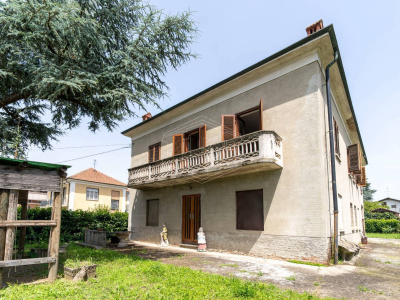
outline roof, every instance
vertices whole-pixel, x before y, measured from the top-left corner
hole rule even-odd
[[[259,67],[281,56],[318,38],[327,33],[328,33],[331,41],[334,52],[338,51],[338,59],[337,63],[346,94],[354,121],[364,155],[366,165],[368,161],[356,117],[352,103],[349,90],[337,41],[333,26],[334,25],[329,25],[289,46],[278,52],[239,72],[196,94],[163,111],[158,114],[127,129],[120,133],[125,134],[134,129],[154,120],[155,119],[209,92]]]
[[[24,160],[14,159],[2,157],[0,157],[0,165],[5,165],[18,166],[22,165],[24,167],[28,167],[45,170],[59,170],[63,168],[69,168],[72,166],[65,165],[55,164],[40,162]]]
[[[400,200],[388,197],[381,200],[378,200],[378,202],[386,201],[390,200],[400,202]]]
[[[89,168],[74,175],[67,177],[67,179],[73,179],[100,183],[114,185],[122,186],[126,186],[128,185],[111,177],[93,168]]]

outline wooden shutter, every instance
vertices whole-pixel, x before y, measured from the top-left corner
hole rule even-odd
[[[161,147],[161,143],[158,143],[154,145],[154,161],[156,161],[160,160],[160,153]]]
[[[349,145],[347,149],[348,155],[348,165],[349,173],[351,172],[355,174],[361,174],[361,162],[359,148],[358,144],[354,144],[350,146]]]
[[[223,141],[231,139],[236,137],[237,135],[237,117],[234,115],[222,115],[222,139]]]
[[[182,154],[183,152],[184,139],[183,134],[173,135],[173,155],[175,155]]]
[[[120,196],[120,191],[118,191],[112,190],[111,193],[111,198],[114,200],[119,200]]]
[[[365,167],[362,167],[361,174],[362,175],[357,175],[357,183],[358,185],[363,187],[366,186],[366,178]]]
[[[206,147],[206,125],[205,125],[201,127],[199,129],[199,148]]]
[[[149,146],[148,153],[148,159],[149,163],[152,163],[154,160],[154,146],[152,145],[153,146]]]
[[[259,116],[260,120],[259,124],[260,128],[258,129],[263,130],[263,101],[264,100],[260,99],[259,112]]]
[[[334,139],[335,145],[335,153],[339,155],[340,157],[339,140],[339,132],[338,125],[335,119],[333,117],[334,134],[335,141]]]

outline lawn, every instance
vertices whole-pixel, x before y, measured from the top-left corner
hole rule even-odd
[[[378,238],[395,239],[400,239],[400,233],[392,233],[388,234],[380,233],[367,233],[367,237],[374,238]]]
[[[87,282],[73,283],[62,278],[62,270],[59,277],[53,284],[48,283],[35,285],[12,285],[5,289],[0,291],[0,298],[9,299],[55,299],[59,298],[74,299],[198,299],[227,299],[238,298],[261,299],[321,299],[315,296],[305,293],[301,294],[288,290],[282,290],[270,284],[265,284],[210,274],[184,267],[179,267],[149,260],[145,260],[133,255],[126,255],[110,250],[94,250],[74,245],[70,245],[65,253],[60,256],[60,261],[62,265],[67,258],[74,260],[91,260],[97,264],[97,278],[88,280]]]

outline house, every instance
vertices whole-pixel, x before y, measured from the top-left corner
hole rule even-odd
[[[326,262],[330,260],[334,236],[334,212],[325,69],[334,59],[334,53],[339,50],[333,25],[323,28],[321,21],[309,28],[307,37],[199,93],[156,115],[145,114],[142,122],[122,132],[132,140],[131,162],[128,185],[131,196],[129,227],[132,239],[159,242],[161,227],[166,222],[170,244],[196,244],[198,228],[203,226],[209,248],[240,252],[258,256]],[[335,151],[333,159],[336,172],[338,215],[338,231],[341,239],[359,243],[363,234],[364,217],[362,188],[365,184],[365,167],[367,160],[352,103],[340,55],[330,70],[330,75]]]
[[[65,206],[70,210],[78,210],[76,209],[87,210],[93,209],[97,206],[102,205],[108,206],[113,211],[125,212],[126,208],[126,184],[104,174],[93,168],[89,168],[76,174],[66,178],[64,185],[63,193],[66,195],[66,199]]]
[[[27,208],[29,209],[37,207],[41,207],[42,203],[46,201],[47,201],[47,192],[35,191],[29,191],[28,194],[28,204]]]
[[[383,205],[385,205],[389,206],[390,210],[395,212],[400,213],[400,200],[395,199],[388,197],[378,201],[379,202],[383,203]]]

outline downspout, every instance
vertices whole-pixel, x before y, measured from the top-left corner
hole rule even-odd
[[[333,128],[332,106],[331,102],[330,83],[330,75],[329,70],[331,66],[337,62],[338,58],[338,51],[335,50],[334,59],[326,68],[326,83],[327,99],[328,113],[329,129],[330,151],[331,170],[332,178],[333,201],[334,211],[334,264],[337,265],[338,263],[338,212],[339,214],[338,207],[337,190],[336,179],[335,150]]]

